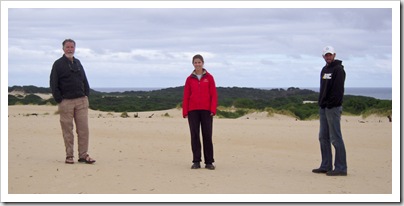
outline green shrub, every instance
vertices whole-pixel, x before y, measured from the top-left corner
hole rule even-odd
[[[241,117],[247,114],[248,112],[248,110],[244,109],[236,109],[235,111],[231,111],[217,110],[217,116],[220,118],[228,118],[233,119]]]
[[[129,116],[127,112],[124,112],[119,116],[123,118],[128,118]]]

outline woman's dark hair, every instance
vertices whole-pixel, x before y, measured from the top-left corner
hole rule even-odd
[[[198,54],[194,56],[192,60],[192,64],[193,64],[195,59],[200,59],[204,64],[204,60],[202,56],[203,55]]]

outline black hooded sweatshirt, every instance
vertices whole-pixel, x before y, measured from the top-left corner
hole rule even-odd
[[[333,62],[323,67],[321,72],[320,79],[320,90],[319,99],[318,103],[321,108],[331,108],[335,107],[342,106],[344,93],[344,84],[346,76],[343,65],[341,60],[334,60]]]

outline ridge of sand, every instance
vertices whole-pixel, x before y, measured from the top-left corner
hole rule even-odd
[[[20,91],[13,91],[8,93],[9,95],[13,95],[17,97],[20,96],[25,97],[27,95],[32,94],[40,97],[44,100],[48,100],[48,99],[52,98],[52,94],[50,93],[27,93]]]
[[[330,177],[311,173],[312,169],[318,167],[321,160],[318,139],[318,120],[297,121],[293,118],[280,115],[269,117],[262,113],[250,114],[250,118],[228,119],[214,118],[213,138],[217,170],[211,171],[205,169],[191,170],[192,159],[188,123],[186,119],[182,118],[181,110],[177,109],[149,112],[138,112],[139,118],[133,118],[134,113],[128,113],[132,118],[121,118],[119,113],[112,113],[90,110],[90,144],[89,153],[98,161],[93,165],[80,164],[64,165],[64,148],[56,106],[17,105],[8,107],[8,194],[392,194],[392,125],[386,118],[371,116],[361,123],[365,119],[355,116],[343,116],[341,122],[343,135],[347,150],[348,170],[348,177]],[[147,117],[154,113],[152,118]]]

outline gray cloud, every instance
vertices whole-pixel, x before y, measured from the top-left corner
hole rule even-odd
[[[9,12],[8,20],[9,34],[9,85],[21,85],[32,84],[40,86],[47,86],[51,66],[56,59],[62,55],[61,42],[66,38],[74,38],[77,43],[76,56],[83,62],[92,87],[156,87],[179,86],[183,84],[187,75],[192,71],[191,57],[198,52],[205,56],[205,66],[214,76],[220,86],[285,87],[289,86],[308,87],[317,87],[319,72],[324,63],[321,57],[321,49],[327,45],[333,45],[337,51],[337,57],[343,59],[347,72],[347,86],[391,86],[392,64],[392,12],[390,8],[359,9],[266,9],[167,9],[133,9],[31,9],[11,8]]]

